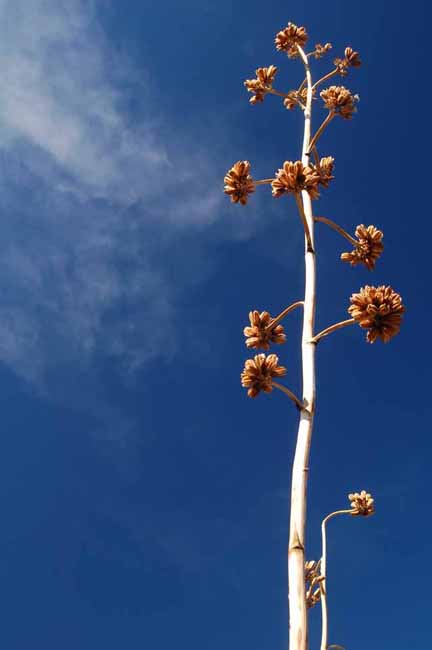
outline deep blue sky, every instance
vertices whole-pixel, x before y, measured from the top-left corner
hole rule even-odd
[[[344,241],[323,226],[318,230],[318,329],[345,317],[349,296],[365,283],[390,284],[401,293],[408,310],[400,335],[387,345],[367,345],[359,328],[348,328],[323,342],[318,351],[318,408],[312,449],[309,496],[308,558],[320,557],[319,525],[323,515],[346,505],[346,493],[366,488],[376,497],[377,514],[366,520],[339,518],[330,524],[329,567],[330,641],[352,650],[423,650],[429,643],[430,510],[428,493],[430,468],[429,319],[430,272],[427,153],[429,149],[429,17],[426,1],[396,2],[240,2],[117,0],[0,0],[0,212],[0,387],[3,431],[0,454],[2,531],[0,560],[1,644],[6,650],[152,648],[282,650],[287,644],[286,557],[290,475],[298,414],[280,392],[248,401],[238,379],[246,356],[242,331],[252,307],[276,312],[303,295],[302,235],[292,202],[258,191],[248,207],[232,206],[220,190],[225,172],[238,159],[250,159],[257,178],[271,176],[285,159],[299,157],[301,115],[285,111],[274,96],[252,108],[242,82],[259,66],[279,65],[279,85],[291,88],[302,78],[300,66],[274,51],[273,36],[290,21],[307,26],[312,43],[332,41],[335,56],[348,44],[359,50],[365,65],[343,81],[362,97],[353,121],[336,120],[322,139],[321,153],[336,158],[336,178],[315,209],[352,230],[359,223],[373,223],[384,231],[385,252],[373,274],[338,262]],[[294,312],[286,323],[289,340],[279,356],[288,369],[286,384],[300,392],[299,355],[300,314]],[[311,612],[313,649],[317,647],[319,608]],[[316,74],[326,70],[332,59],[315,64]],[[315,126],[324,114],[316,109]]]

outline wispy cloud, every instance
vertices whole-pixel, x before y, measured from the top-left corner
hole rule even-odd
[[[176,290],[165,262],[176,242],[178,227],[213,222],[220,209],[222,197],[212,181],[198,200],[190,194],[192,172],[173,142],[166,144],[160,127],[164,118],[156,117],[155,101],[142,78],[147,74],[110,47],[89,2],[78,0],[0,0],[0,131],[1,175],[0,278],[1,304],[0,327],[0,358],[26,379],[42,384],[60,368],[88,366],[97,351],[116,358],[130,370],[158,356],[171,356],[175,349]],[[215,172],[208,156],[202,157],[191,135],[189,158],[200,158],[200,173],[210,179]],[[133,93],[140,93],[140,112],[131,112],[127,103]]]

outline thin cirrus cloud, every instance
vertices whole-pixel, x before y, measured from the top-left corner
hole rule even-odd
[[[48,377],[75,364],[88,367],[95,352],[102,352],[118,359],[131,370],[160,355],[171,357],[175,350],[176,289],[163,264],[174,242],[178,229],[213,222],[221,208],[219,189],[212,181],[197,202],[188,192],[188,172],[179,173],[182,154],[170,143],[168,150],[161,135],[161,117],[156,118],[155,101],[141,79],[142,71],[112,49],[88,4],[77,0],[0,0],[0,96],[0,157],[1,175],[0,288],[2,295],[0,326],[0,359],[28,381],[43,384]],[[126,103],[129,93],[142,92],[144,108],[133,114]],[[211,161],[202,165],[202,173],[215,176]],[[191,156],[200,156],[191,137]],[[163,193],[157,181],[163,175]]]

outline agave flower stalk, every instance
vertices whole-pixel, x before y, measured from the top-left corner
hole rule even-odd
[[[305,235],[305,290],[303,316],[302,347],[303,402],[306,407],[301,410],[292,472],[290,525],[288,551],[288,575],[290,619],[289,630],[289,650],[307,650],[308,638],[306,591],[304,575],[305,555],[306,503],[309,458],[316,399],[315,355],[316,346],[313,340],[316,305],[316,259],[314,247],[314,222],[311,198],[307,191],[302,191],[303,212],[308,228]],[[311,117],[313,93],[312,78],[308,59],[302,47],[297,45],[298,51],[305,68],[307,93],[304,114],[304,127],[302,153],[302,164],[308,166],[311,134]]]
[[[357,225],[354,237],[331,219],[313,216],[312,201],[319,198],[321,187],[327,188],[333,177],[333,156],[320,157],[316,146],[321,135],[336,115],[348,121],[356,111],[357,96],[343,86],[331,86],[321,91],[320,95],[328,114],[312,138],[311,133],[311,116],[314,93],[317,86],[338,74],[345,77],[349,67],[358,67],[361,63],[358,52],[347,46],[343,58],[334,59],[335,69],[313,84],[308,57],[320,58],[331,48],[331,44],[318,45],[307,55],[304,49],[308,36],[305,28],[290,24],[275,35],[276,50],[286,53],[290,59],[299,59],[304,66],[305,76],[297,91],[291,91],[285,95],[273,89],[271,84],[278,69],[274,66],[256,69],[257,78],[245,82],[246,89],[252,93],[251,104],[261,103],[267,93],[284,97],[283,106],[291,111],[297,107],[303,112],[304,122],[301,160],[284,161],[273,179],[253,180],[250,162],[239,160],[227,171],[224,190],[233,203],[246,204],[257,187],[270,184],[273,198],[292,195],[296,203],[304,233],[305,287],[304,299],[291,304],[273,319],[268,311],[249,311],[250,325],[244,328],[246,348],[269,350],[271,346],[285,343],[287,338],[281,321],[295,308],[303,306],[301,353],[302,375],[302,394],[297,396],[278,380],[288,373],[275,354],[258,354],[246,360],[240,382],[252,399],[263,393],[272,393],[275,387],[294,403],[299,412],[298,432],[292,469],[288,554],[289,642],[289,650],[308,650],[308,624],[307,611],[321,600],[323,616],[323,638],[321,650],[341,647],[327,645],[326,556],[325,526],[329,519],[339,514],[367,515],[373,512],[373,499],[364,491],[349,496],[353,510],[332,512],[323,522],[323,559],[319,562],[305,562],[305,540],[308,470],[316,400],[316,380],[315,357],[318,341],[336,331],[356,323],[366,332],[366,339],[370,344],[379,339],[386,343],[398,333],[404,311],[401,296],[388,285],[374,286],[367,285],[351,296],[348,311],[350,318],[336,323],[314,335],[316,307],[316,260],[314,230],[315,222],[325,223],[349,241],[354,250],[341,254],[341,260],[355,266],[362,264],[371,271],[383,250],[383,233],[374,226]],[[317,574],[320,566],[322,575]]]

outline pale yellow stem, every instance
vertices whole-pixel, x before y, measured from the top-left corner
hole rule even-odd
[[[345,327],[354,323],[356,319],[352,318],[337,323],[333,325],[326,328],[312,338],[311,343],[318,343],[318,341],[327,336],[331,333],[337,330]]]
[[[278,389],[286,394],[296,405],[299,410],[301,410],[305,408],[303,403],[300,400],[294,393],[284,386],[283,385],[276,382],[272,381],[272,386]]]
[[[310,153],[327,126],[329,125],[336,115],[335,111],[330,111],[329,113],[322,123],[310,142],[309,146],[308,153]]]
[[[313,154],[316,166],[318,170],[319,172],[320,170],[320,160],[317,148],[315,145],[312,149]],[[315,216],[315,220],[316,222],[316,218]]]
[[[304,210],[302,198],[299,193],[294,193],[295,198],[303,225],[304,228],[308,251],[313,253],[313,248],[309,225]]]
[[[269,178],[271,179],[266,179],[255,181],[254,182],[255,186],[263,185],[266,184],[270,184],[273,182],[274,178]]]
[[[314,415],[316,390],[315,385],[315,360],[316,346],[311,342],[314,328],[316,297],[316,263],[314,249],[314,224],[311,198],[307,192],[302,191],[302,213],[309,228],[305,231],[305,292],[302,337],[302,365],[303,385],[302,400],[305,406],[301,411],[293,466],[292,470],[290,524],[288,551],[289,607],[289,650],[308,650],[308,629],[305,576],[304,571],[308,467]],[[307,89],[306,105],[304,111],[304,131],[302,151],[302,162],[305,166],[309,164],[309,150],[311,135],[312,79],[308,60],[302,48],[298,46],[298,51],[305,68]]]
[[[289,313],[293,310],[298,307],[303,306],[304,302],[302,301],[297,301],[289,306],[284,310],[276,317],[270,321],[269,325],[267,325],[266,329],[265,327],[266,331],[270,331],[272,329]]]
[[[329,520],[338,515],[345,514],[352,514],[352,510],[348,510],[344,509],[344,510],[335,511],[324,518],[321,525],[322,539],[322,554],[320,566],[321,575],[323,579],[320,583],[322,615],[322,633],[320,650],[328,650],[328,612],[327,601],[326,578],[327,578],[326,571],[327,552],[326,545],[326,525]]]
[[[276,95],[281,97],[285,98],[289,97],[287,93],[283,93],[273,88],[270,89],[266,91],[270,94]]]
[[[320,222],[324,223],[336,231],[348,240],[352,244],[356,247],[358,246],[359,242],[348,233],[340,226],[331,220],[325,217],[318,216],[314,218],[315,222]]]
[[[307,78],[305,77],[297,90],[297,93],[300,93],[303,89],[305,86],[307,82]]]

